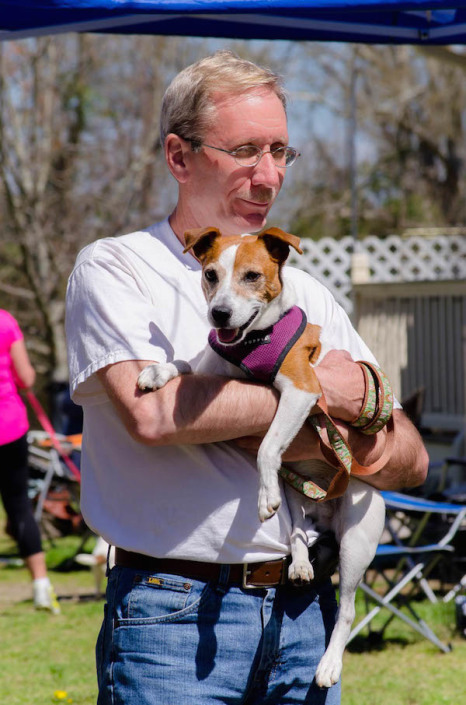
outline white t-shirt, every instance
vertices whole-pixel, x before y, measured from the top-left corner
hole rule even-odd
[[[89,526],[113,545],[153,556],[230,563],[277,559],[290,553],[291,520],[285,500],[276,516],[261,524],[257,512],[258,479],[255,458],[228,442],[198,445],[146,447],[131,438],[105,393],[95,372],[109,364],[132,359],[164,361],[183,359],[195,366],[206,344],[208,332],[207,307],[201,289],[201,265],[190,253],[183,255],[182,246],[166,220],[142,231],[116,238],[106,238],[89,245],[80,253],[68,284],[66,325],[72,399],[84,409],[81,501],[84,518]],[[304,309],[310,322],[320,325],[324,336],[331,347],[348,350],[355,359],[375,360],[352,327],[347,316],[326,288],[306,273],[287,266],[283,275],[291,278],[297,294],[297,304]]]

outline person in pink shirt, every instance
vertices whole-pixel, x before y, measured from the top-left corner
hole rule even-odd
[[[0,493],[8,519],[11,532],[17,542],[20,554],[30,572],[33,583],[34,606],[38,609],[44,609],[56,614],[60,611],[58,603],[47,573],[40,533],[28,495],[28,457],[27,434],[29,426],[27,411],[18,390],[33,386],[35,379],[35,371],[30,362],[20,327],[14,317],[5,310],[0,309]]]

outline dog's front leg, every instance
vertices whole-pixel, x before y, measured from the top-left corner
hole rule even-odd
[[[274,515],[281,504],[281,498],[278,474],[283,455],[303,425],[311,410],[321,395],[296,388],[290,379],[279,373],[275,381],[275,385],[281,393],[279,404],[274,418],[259,448],[257,460],[258,464],[260,485],[258,505],[259,511],[259,517],[262,522]]]
[[[139,375],[137,381],[138,387],[142,390],[150,390],[154,391],[163,387],[170,380],[181,375],[191,373],[191,368],[188,362],[180,360],[174,360],[173,362],[161,363],[154,363],[145,367]]]
[[[344,496],[338,500],[339,506],[333,516],[332,527],[340,544],[339,577],[339,607],[335,626],[327,649],[319,664],[316,673],[316,682],[319,687],[329,687],[337,682],[341,674],[343,654],[355,616],[355,594],[360,581],[374,557],[384,527],[385,509],[383,499],[379,492],[365,483],[352,478]]]

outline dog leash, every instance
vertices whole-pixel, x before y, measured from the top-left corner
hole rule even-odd
[[[81,480],[81,475],[79,470],[68,455],[60,442],[50,421],[36,396],[31,390],[26,390],[26,396],[38,419],[42,427],[50,436],[51,443],[63,460],[74,477],[80,482]]]

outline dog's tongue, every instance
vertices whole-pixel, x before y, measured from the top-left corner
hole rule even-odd
[[[217,329],[218,340],[222,343],[230,343],[234,340],[238,333],[238,329],[223,329]]]

